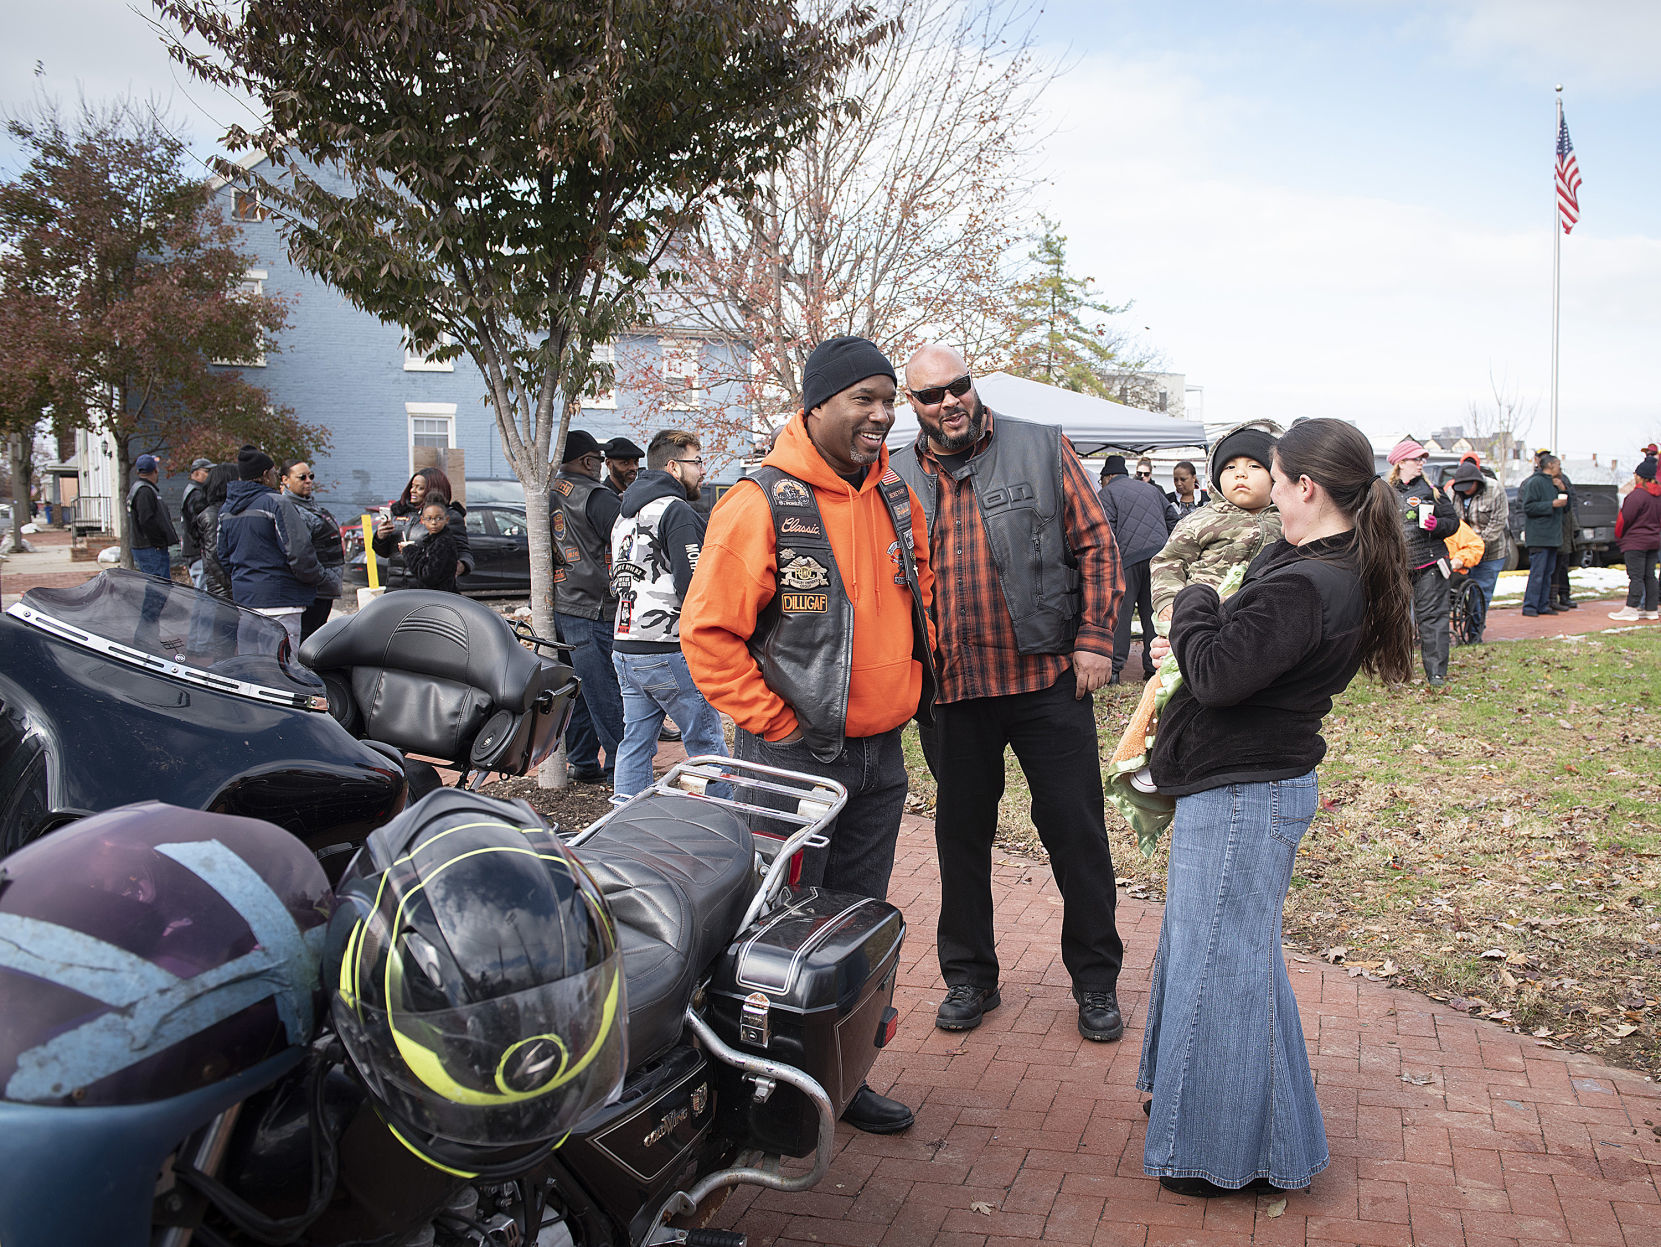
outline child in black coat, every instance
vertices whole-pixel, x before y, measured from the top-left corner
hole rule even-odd
[[[403,546],[402,551],[407,572],[419,587],[458,593],[456,577],[460,558],[460,547],[455,535],[449,531],[448,500],[441,495],[432,494],[424,500],[420,521],[425,532]]]

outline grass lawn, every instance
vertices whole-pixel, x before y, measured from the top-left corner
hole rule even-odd
[[[1661,1077],[1661,704],[1661,628],[1455,649],[1445,690],[1416,685],[1392,690],[1359,678],[1326,721],[1329,752],[1320,769],[1321,806],[1300,853],[1285,917],[1285,938],[1295,957],[1324,957],[1362,975],[1409,987],[1557,1046],[1595,1052],[1614,1063]],[[1129,829],[1109,806],[1109,831],[1122,886],[1133,895],[1163,895],[1164,849],[1144,859]],[[1004,849],[1039,856],[1024,778],[1010,757],[999,839]],[[1131,685],[1098,693],[1097,716],[1103,753],[1111,753],[1141,687]],[[931,812],[934,790],[912,728],[906,737],[914,808]]]

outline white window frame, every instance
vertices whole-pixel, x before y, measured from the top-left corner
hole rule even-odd
[[[662,380],[668,395],[665,407],[670,410],[696,410],[701,408],[702,387],[700,383],[702,342],[697,339],[664,337],[660,341]],[[691,384],[685,391],[676,391],[674,381],[690,377]],[[676,365],[683,362],[689,355],[691,366],[689,372],[677,369]]]
[[[250,269],[245,271],[240,286],[256,296],[263,296],[263,286],[268,277],[268,271],[261,269]],[[263,345],[255,358],[251,360],[212,359],[210,362],[216,365],[234,367],[266,367],[266,357]]]
[[[262,223],[270,216],[270,209],[264,204],[263,197],[256,189],[243,187],[232,186],[230,219],[238,223]],[[240,215],[238,208],[244,197],[251,199],[253,206],[253,215]]]
[[[615,410],[618,405],[618,398],[616,366],[616,348],[614,342],[608,342],[596,346],[591,357],[593,363],[610,363],[613,367],[613,382],[608,390],[584,394],[579,404],[582,410],[596,409]]]
[[[454,372],[454,360],[437,361],[426,355],[417,353],[407,341],[404,345],[404,359],[403,370],[407,372]],[[454,343],[454,338],[449,333],[441,333],[440,338],[440,346],[447,346]]]
[[[415,425],[416,419],[445,421],[447,443],[445,449],[456,449],[455,432],[455,418],[457,403],[418,402],[405,402],[408,461],[412,475],[414,471]]]

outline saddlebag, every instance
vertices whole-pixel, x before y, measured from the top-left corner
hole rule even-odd
[[[812,888],[784,894],[783,906],[737,935],[716,967],[709,988],[711,1024],[724,1041],[741,1051],[787,1063],[808,1073],[824,1087],[838,1116],[860,1087],[877,1054],[892,1034],[891,1004],[905,923],[899,911],[887,902]],[[768,1152],[801,1157],[814,1151],[818,1124],[812,1104],[800,1091],[780,1083],[763,1100],[737,1070],[721,1066],[730,1084],[718,1098],[726,1131]]]

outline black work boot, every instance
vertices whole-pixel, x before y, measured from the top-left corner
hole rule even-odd
[[[997,987],[984,988],[960,983],[949,987],[945,998],[937,1010],[936,1027],[948,1031],[967,1031],[980,1025],[984,1014],[997,1008],[1002,1001]]]

